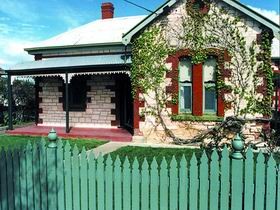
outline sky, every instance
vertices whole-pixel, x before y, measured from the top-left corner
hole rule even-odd
[[[34,59],[25,52],[24,52],[23,48],[33,45],[37,42],[50,38],[61,33],[97,19],[100,19],[101,15],[101,5],[105,0],[0,0],[0,67],[7,69],[16,63],[18,63]],[[279,0],[239,0],[243,3],[279,24],[280,19],[279,14],[280,9]],[[115,8],[115,16],[117,17],[148,14],[148,12],[138,8],[122,0],[108,0],[114,4]],[[164,0],[129,0],[138,4],[151,10],[154,10],[166,1]]]

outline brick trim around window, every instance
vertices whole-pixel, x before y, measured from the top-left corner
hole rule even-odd
[[[171,70],[166,74],[166,78],[171,80],[170,85],[166,87],[167,94],[174,96],[178,96],[179,90],[179,84],[178,80],[179,76],[179,63],[181,58],[190,56],[190,50],[186,49],[185,50],[181,50],[174,54],[169,56],[166,61],[169,64],[171,64]],[[193,115],[198,116],[203,115],[203,79],[202,64],[193,65],[193,107],[195,107],[193,110]],[[210,49],[212,55],[217,56],[218,60],[221,61],[222,65],[220,63],[220,68],[223,73],[223,79],[227,78],[231,76],[231,72],[230,69],[225,69],[224,63],[231,59],[227,51],[223,50],[215,49]],[[223,117],[225,113],[225,109],[226,105],[224,101],[224,94],[227,92],[222,91],[222,93],[218,95],[217,100],[217,116]],[[176,103],[172,103],[170,100],[166,106],[171,109],[173,115],[179,115],[179,101]]]

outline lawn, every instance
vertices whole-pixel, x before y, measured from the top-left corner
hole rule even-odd
[[[32,143],[41,141],[41,138],[43,137],[19,136],[14,136],[4,135],[0,135],[0,148],[4,147],[2,148],[6,149],[10,148],[12,149],[19,148],[27,144],[29,140]],[[63,141],[68,140],[70,144],[72,147],[76,144],[80,151],[84,146],[87,150],[95,148],[108,142],[109,141],[105,141],[90,139],[76,139],[73,138],[69,139],[62,139]],[[47,140],[49,139],[45,138],[46,141],[49,141]]]
[[[185,156],[187,160],[190,160],[194,152],[196,156],[196,157],[200,157],[202,153],[202,149],[181,148],[162,148],[142,147],[138,147],[128,146],[119,149],[111,153],[110,154],[113,159],[115,159],[117,155],[118,155],[123,162],[126,156],[127,156],[131,163],[133,161],[136,156],[139,161],[141,164],[146,156],[148,163],[149,161],[150,164],[155,156],[157,161],[159,164],[164,156],[169,163],[174,155],[177,160],[179,163],[183,155]]]

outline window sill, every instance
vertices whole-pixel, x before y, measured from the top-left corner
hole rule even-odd
[[[172,121],[182,121],[199,122],[221,122],[225,119],[223,117],[219,117],[213,114],[206,114],[202,116],[196,116],[189,114],[180,114],[178,115],[174,115],[171,117]]]

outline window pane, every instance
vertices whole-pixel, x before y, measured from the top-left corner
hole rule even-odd
[[[179,74],[180,82],[184,82],[186,81],[190,82],[192,79],[192,67],[191,60],[189,59],[183,58],[185,59],[181,59],[179,65]]]
[[[191,110],[192,97],[191,90],[191,86],[182,86],[181,89],[181,98],[180,102],[181,110]]]
[[[216,91],[214,86],[211,87],[207,86],[209,87],[205,87],[205,111],[211,111],[215,112],[216,110],[216,103],[217,105],[216,96]]]
[[[204,82],[211,81],[215,81],[215,75],[216,63],[216,59],[214,58],[208,58],[205,62],[203,66]]]

